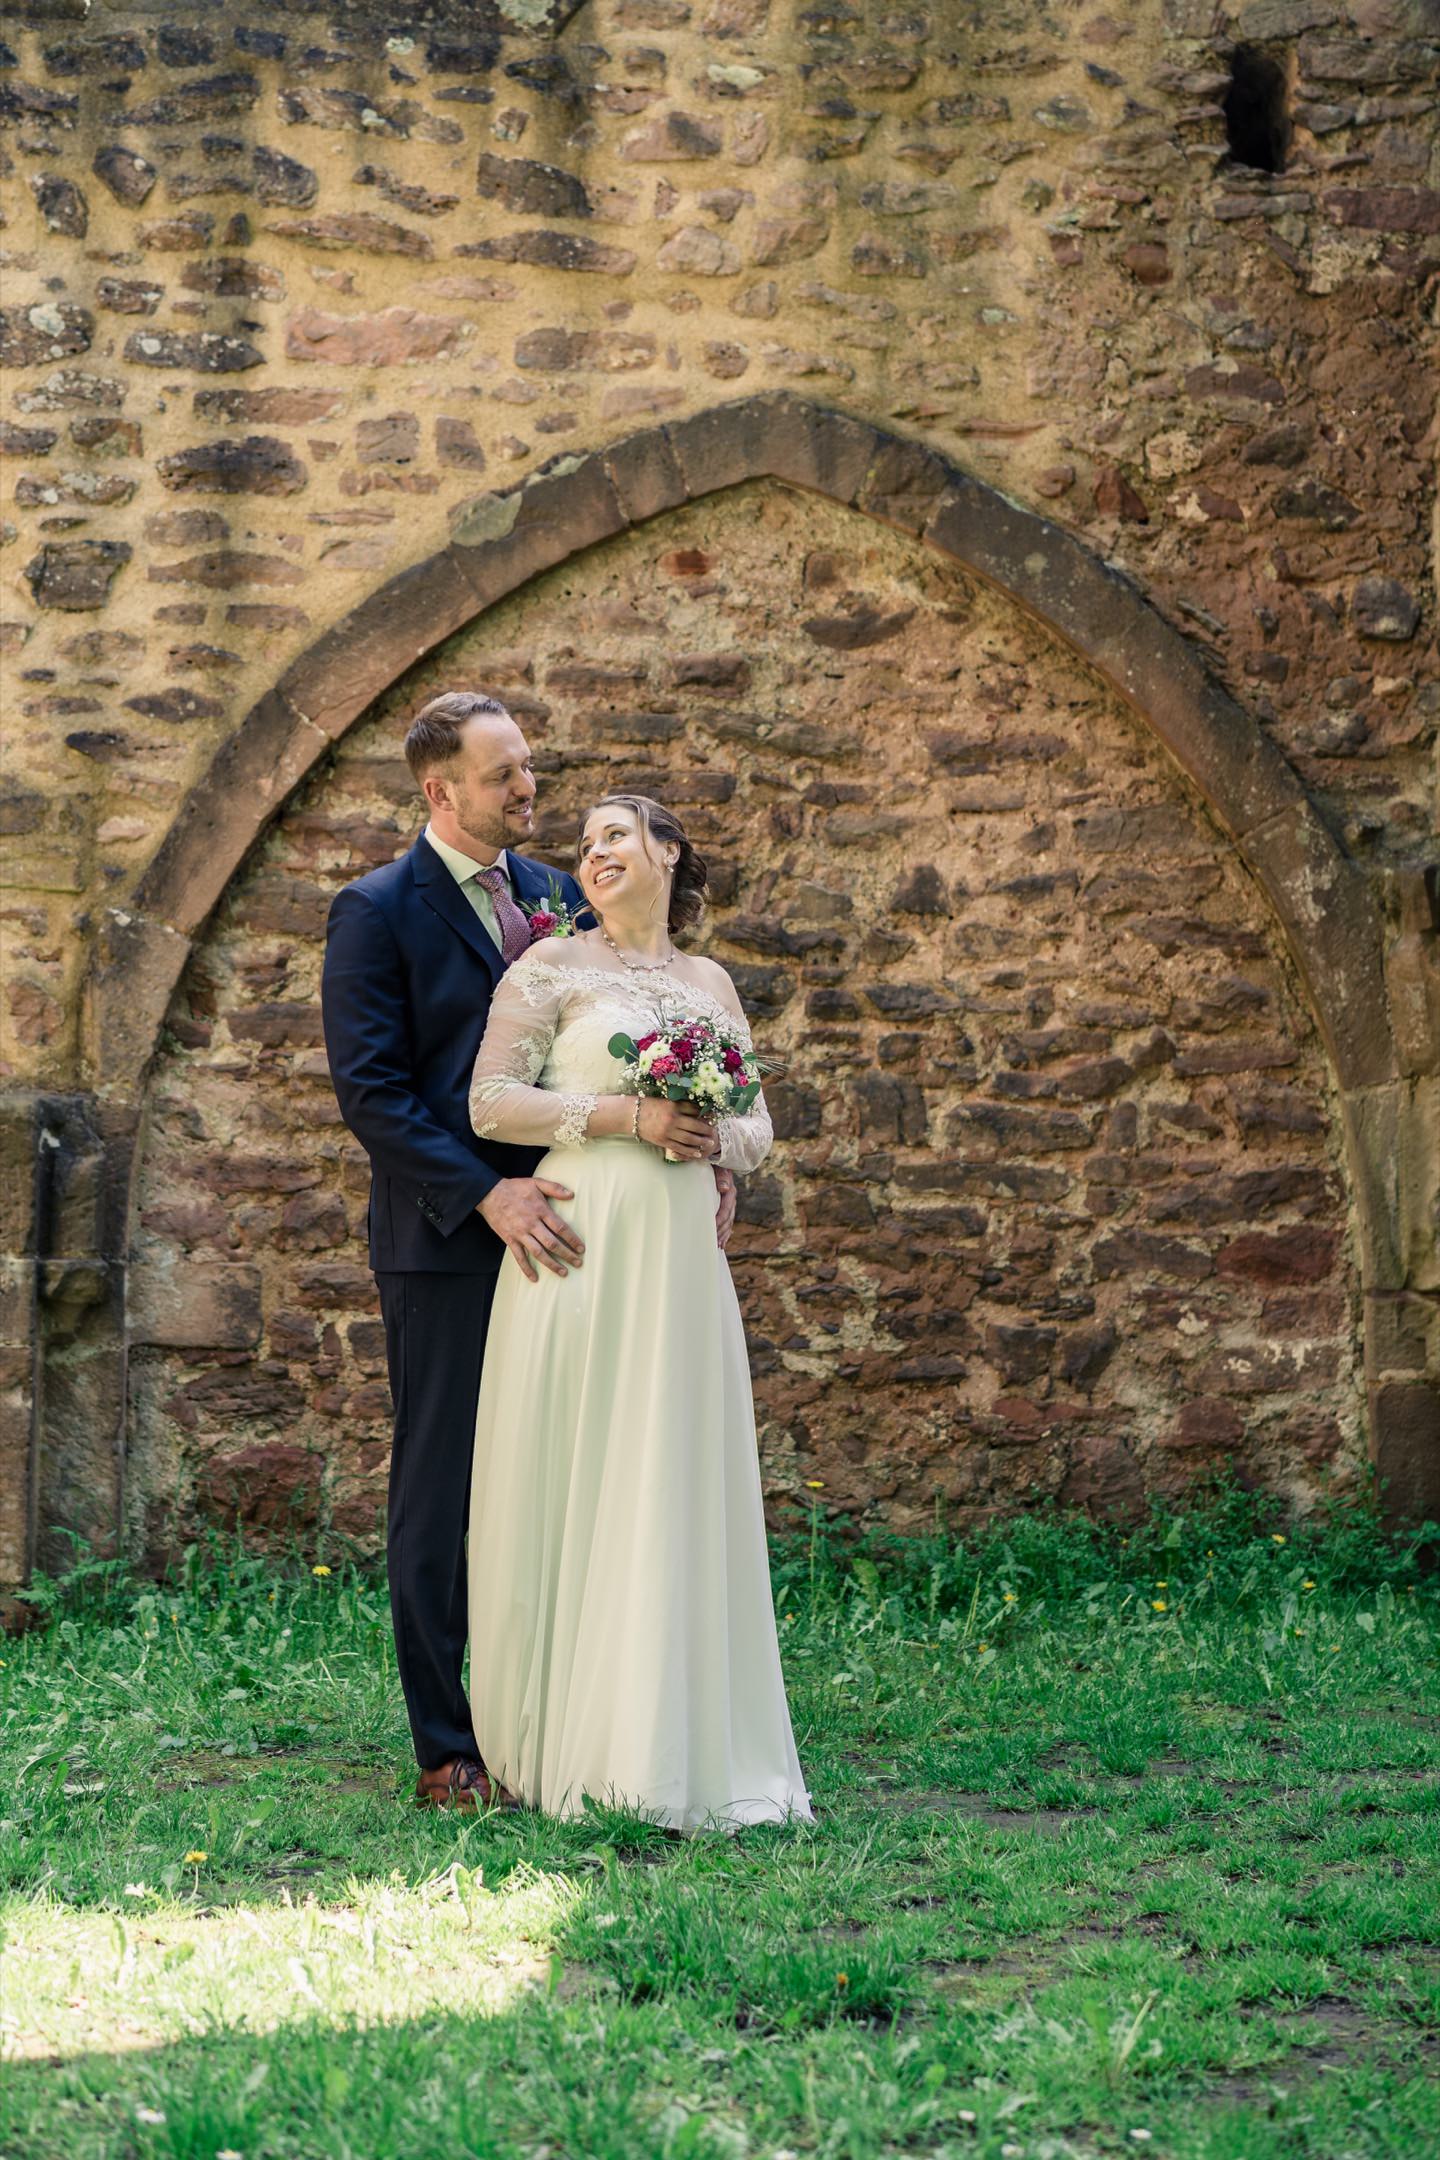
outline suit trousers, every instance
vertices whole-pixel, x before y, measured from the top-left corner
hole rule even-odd
[[[496,1282],[496,1275],[386,1272],[375,1274],[385,1330],[394,1422],[388,1501],[387,1562],[398,1670],[419,1766],[430,1770],[457,1756],[475,1756],[476,1743],[462,1675],[468,1630],[466,1540],[481,1364]]]

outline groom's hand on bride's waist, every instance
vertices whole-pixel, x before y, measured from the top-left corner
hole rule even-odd
[[[735,1220],[737,1203],[737,1188],[734,1176],[728,1169],[716,1166],[714,1172],[717,1191],[716,1225],[717,1243],[722,1251],[727,1250]]]
[[[573,1191],[555,1182],[538,1178],[501,1179],[478,1205],[477,1211],[504,1242],[528,1280],[537,1283],[536,1262],[563,1278],[569,1268],[582,1266],[584,1247],[576,1232],[553,1211],[548,1202],[573,1198]]]

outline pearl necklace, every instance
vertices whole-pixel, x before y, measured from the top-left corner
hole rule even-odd
[[[652,972],[670,965],[675,957],[674,947],[664,959],[657,961],[643,961],[627,956],[601,924],[602,941],[616,954],[623,967],[634,972]]]

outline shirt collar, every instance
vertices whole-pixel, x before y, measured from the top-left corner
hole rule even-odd
[[[498,868],[509,883],[511,876],[506,851],[502,848],[492,863],[484,863],[467,855],[439,838],[432,825],[426,825],[425,837],[457,882],[463,884],[482,870]]]

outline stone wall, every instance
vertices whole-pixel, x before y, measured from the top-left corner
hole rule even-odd
[[[282,1502],[356,1532],[373,1530],[388,1437],[381,1331],[362,1249],[366,1162],[338,1122],[319,1037],[317,995],[329,895],[412,838],[417,802],[398,745],[408,715],[444,682],[494,683],[529,730],[543,781],[540,845],[564,856],[584,805],[613,783],[652,791],[680,811],[711,864],[717,898],[703,941],[732,971],[785,1077],[773,1086],[776,1158],[746,1186],[735,1262],[755,1364],[767,1485],[778,1508],[820,1479],[829,1505],[911,1526],[1047,1494],[1117,1505],[1179,1486],[1228,1455],[1297,1499],[1352,1481],[1364,1457],[1339,1125],[1323,1051],[1255,889],[1154,741],[1075,658],[969,579],[845,512],[760,483],[647,526],[537,580],[412,672],[289,805],[236,881],[188,970],[154,1088],[139,1199],[138,1257],[166,1289],[154,1329],[171,1347],[135,1353],[137,1508],[164,1544],[195,1494],[268,1523]],[[230,1351],[216,1358],[215,1286],[226,1286]]]
[[[323,749],[431,640],[408,631],[351,712],[346,639],[310,648],[396,576],[504,533],[515,484],[647,425],[676,428],[726,398],[787,391],[916,439],[1124,571],[1297,779],[1358,909],[1388,924],[1386,1036],[1346,1096],[1347,1158],[1294,963],[1309,894],[1288,915],[1289,961],[1265,900],[1110,690],[1083,689],[1101,736],[1082,747],[1050,703],[1076,664],[1009,607],[964,597],[966,628],[938,613],[936,563],[764,489],[691,523],[575,566],[595,627],[579,656],[554,577],[423,662],[426,683],[506,663],[555,767],[555,801],[639,757],[622,723],[671,720],[638,760],[733,783],[741,850],[714,948],[790,986],[780,1011],[798,1119],[744,1261],[777,1464],[802,1461],[839,1494],[913,1520],[934,1491],[977,1505],[1084,1477],[1092,1453],[1124,1444],[1123,1485],[1232,1443],[1277,1483],[1312,1491],[1318,1459],[1356,1465],[1354,1271],[1385,1316],[1369,1406],[1388,1388],[1415,1492],[1436,1458],[1434,1184],[1433,575],[1427,549],[1433,362],[1424,299],[1440,255],[1433,17],[1403,0],[1151,0],[1136,9],[805,10],[762,0],[604,0],[583,8],[289,9],[49,0],[4,11],[4,636],[9,684],[3,1051],[24,1200],[8,1233],[12,1505],[0,1575],[22,1570],[29,1512],[113,1536],[123,1464],[145,1492],[187,1428],[168,1405],[212,1369],[295,1386],[337,1504],[364,1507],[382,1413],[340,1299],[279,1353],[269,1335],[298,1261],[353,1203],[342,1158],[317,1153],[288,1201],[212,1192],[208,1236],[264,1282],[216,1289],[195,1369],[142,1349],[124,1423],[126,1341],[156,1333],[157,1278],[124,1287],[130,1235],[232,1137],[216,1039],[284,1130],[290,1087],[324,1102],[303,1043],[231,1040],[230,1011],[309,1001],[314,892],[278,921],[255,898],[289,876],[318,890],[407,838],[409,810],[354,777],[417,690],[408,679],[282,817],[189,963],[131,1193],[154,1023],[129,1020],[171,984],[225,878],[190,911],[149,908],[184,819],[225,791],[253,794],[253,835]],[[1149,1209],[1192,1163],[1196,1314],[1217,1347],[1260,1340],[1283,1378],[1301,1293],[1219,1264],[1228,1242],[1279,1237],[1326,1258],[1314,1390],[1243,1393],[1201,1370]],[[1240,1002],[1216,1015],[1218,946],[1149,943],[1137,1027],[1077,1015],[1119,1001],[1101,931],[1155,913],[1143,894],[1200,863],[1213,876]],[[1065,744],[941,779],[1023,798],[923,843],[933,734],[980,745],[1006,709],[976,639],[1013,645],[1006,733]],[[953,1251],[870,1277],[856,1257],[797,1304],[810,1207],[875,1209],[880,1225],[830,1223],[836,1245],[886,1239],[902,1201],[946,1220]],[[707,731],[699,715],[818,727],[795,684],[883,677],[841,758]],[[1275,65],[1289,140],[1280,172],[1227,158],[1225,102],[1238,42]],[[885,986],[866,944],[891,906],[908,950],[892,975],[955,1005],[920,1015],[809,1013],[825,966]],[[643,566],[664,606],[644,681],[590,692],[549,677],[646,643],[602,608]],[[1050,1243],[1051,1293],[1010,1322],[978,1278],[1014,1237]],[[854,1454],[840,1349],[869,1377],[916,1343],[884,1434]],[[713,609],[692,649],[744,662],[743,693],[667,675],[672,604]],[[987,1212],[985,1161],[1033,1158],[1047,1116],[1084,1142],[1047,1151],[1036,1190]],[[1272,1149],[1312,1178],[1287,1202],[1236,1201],[1241,1154]],[[943,1346],[884,1326],[890,1279],[955,1322]],[[1127,1309],[1132,1328],[1086,1387],[1065,1378],[1069,1345]],[[741,622],[660,560],[691,550],[754,600]],[[1293,1054],[1293,1064],[1204,1074],[1196,1036]],[[803,883],[855,898],[855,925],[793,914]],[[1072,1404],[1011,1452],[1009,1398]],[[1234,1102],[1294,1097],[1295,1129],[1246,1128]],[[1094,809],[1057,798],[1067,758],[1097,757]],[[186,1506],[227,1418],[189,1425]],[[1092,1164],[1128,1151],[1142,1189],[1124,1208]],[[890,903],[911,862],[934,868],[931,912]],[[833,785],[849,791],[786,836],[765,823]],[[1023,875],[1058,880],[1023,908],[992,894]],[[840,564],[835,591],[807,587],[795,553]],[[171,1131],[182,1076],[198,1090],[192,1134]],[[1189,1107],[1183,1148],[1156,1127],[1160,1104]],[[807,1027],[855,1061],[833,1085]],[[1041,1124],[964,1123],[968,1100]],[[857,853],[833,842],[846,822],[881,821]],[[35,1396],[28,1342],[39,1327],[49,1398]],[[931,676],[925,654],[954,636],[954,673]],[[1055,829],[1029,872],[1017,835]],[[1094,1064],[1094,1098],[1051,1081]],[[774,952],[720,942],[746,920]],[[345,803],[348,837],[310,840]],[[291,1209],[263,1253],[257,1225]]]

